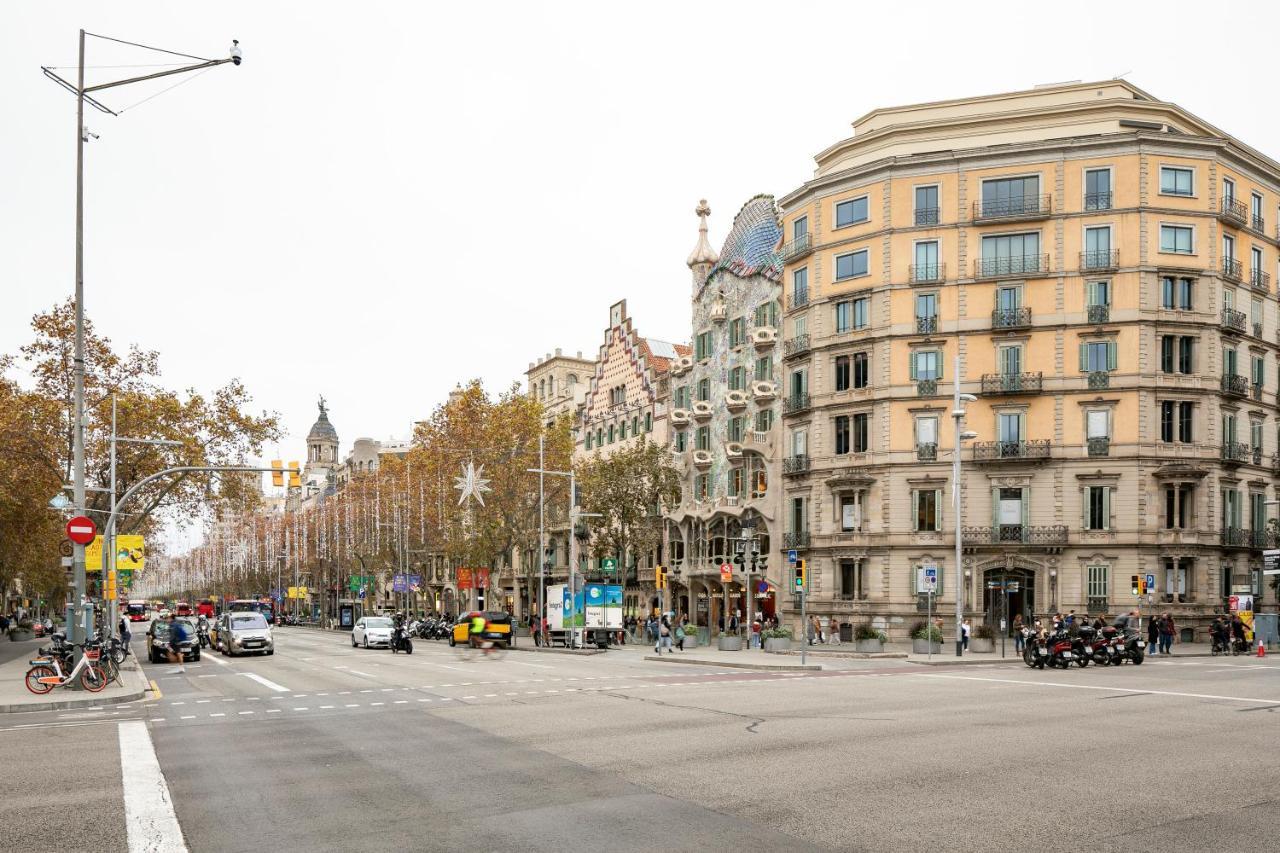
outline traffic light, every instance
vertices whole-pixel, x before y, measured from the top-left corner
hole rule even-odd
[[[655,566],[655,588],[661,590],[667,588],[667,568],[663,566]]]
[[[802,559],[797,561],[794,568],[794,591],[798,594],[804,592],[807,580],[806,561]]]
[[[768,558],[767,555],[762,553],[757,557],[755,562],[756,570],[761,573],[765,573],[767,570],[767,562]]]
[[[300,479],[300,471],[299,464],[296,460],[289,463],[289,488],[300,488],[301,484]]]
[[[1141,583],[1139,575],[1131,575],[1131,580],[1132,594],[1136,596],[1141,594]]]
[[[272,460],[271,464],[272,472],[272,485],[275,487],[284,487],[284,481],[283,460]]]
[[[1139,575],[1139,589],[1141,594],[1147,594],[1148,590],[1145,577]]]
[[[744,571],[746,561],[745,557],[742,553],[738,553],[734,556],[733,561],[737,566],[739,571]]]

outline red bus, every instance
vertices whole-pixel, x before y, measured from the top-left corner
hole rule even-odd
[[[212,619],[215,615],[215,608],[213,602],[208,599],[203,599],[197,603],[197,615]]]
[[[180,601],[176,603],[176,608],[175,612],[177,616],[186,616],[188,617],[193,615],[192,609],[189,603],[184,601]]]

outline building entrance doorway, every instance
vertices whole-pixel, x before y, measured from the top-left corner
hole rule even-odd
[[[999,634],[1002,625],[1007,636],[1012,636],[1012,628],[1015,616],[1021,613],[1024,623],[1029,624],[1034,620],[1034,594],[1035,572],[1028,569],[1003,567],[985,571],[983,575],[983,621]]]

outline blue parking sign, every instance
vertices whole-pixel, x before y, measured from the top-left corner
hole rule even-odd
[[[787,558],[790,564],[794,564],[798,562],[798,551],[794,549],[787,551]]]

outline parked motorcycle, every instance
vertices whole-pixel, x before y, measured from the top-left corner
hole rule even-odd
[[[1043,637],[1036,631],[1028,627],[1023,627],[1022,632],[1024,643],[1023,658],[1028,667],[1044,669],[1048,660],[1049,653],[1047,645]]]

